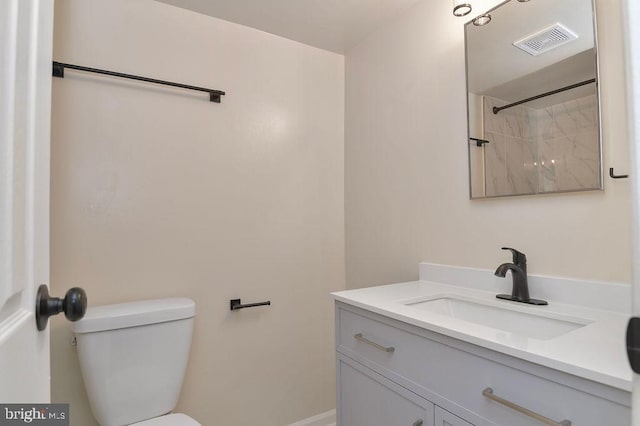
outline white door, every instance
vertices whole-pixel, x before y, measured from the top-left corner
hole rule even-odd
[[[627,0],[623,1],[624,20],[625,26],[624,31],[627,80],[628,88],[627,92],[628,100],[628,115],[632,158],[631,177],[632,181],[633,219],[633,228],[634,232],[633,243],[632,315],[640,317],[640,2],[636,0]],[[640,375],[634,373],[632,401],[632,426],[640,425]]]
[[[37,331],[34,314],[37,284],[48,283],[49,273],[49,187],[50,111],[53,23],[53,0],[0,0],[0,402],[50,402],[49,330]]]

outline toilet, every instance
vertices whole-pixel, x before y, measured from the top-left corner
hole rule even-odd
[[[169,298],[93,307],[89,308],[84,318],[73,324],[81,370],[93,415],[101,426],[202,426],[186,414],[171,413],[177,403],[189,357],[196,303],[186,298]]]

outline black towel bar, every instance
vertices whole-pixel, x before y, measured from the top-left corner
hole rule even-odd
[[[225,95],[224,91],[217,90],[194,86],[188,85],[150,78],[99,69],[69,64],[54,61],[52,75],[56,77],[64,78],[64,69],[67,68],[75,70],[88,72],[117,77],[152,83],[162,85],[170,86],[184,89],[204,92],[209,93],[209,98],[210,102],[221,103],[221,96]]]

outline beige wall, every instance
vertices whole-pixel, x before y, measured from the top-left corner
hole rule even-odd
[[[451,2],[424,0],[348,52],[346,56],[345,185],[347,287],[358,287],[417,279],[417,262],[423,261],[492,269],[510,257],[499,249],[504,245],[519,248],[528,255],[530,273],[629,282],[631,242],[629,181],[605,178],[605,192],[596,192],[470,201],[468,183],[465,76],[463,34],[464,18],[452,17]],[[623,173],[628,171],[620,8],[619,1],[598,0],[604,158],[605,172],[611,166]],[[476,12],[497,1],[473,1]]]
[[[53,80],[51,254],[53,295],[61,295],[69,286],[80,285],[87,290],[90,305],[173,296],[193,297],[198,311],[190,363],[178,408],[207,425],[282,425],[334,408],[333,307],[327,293],[344,288],[343,151],[344,90],[344,57],[244,27],[147,0],[56,0],[55,60],[227,90],[221,104],[209,103],[206,96],[66,71],[67,78]],[[94,425],[87,403],[68,323],[57,317],[52,324],[52,389],[54,402],[71,402],[72,426]],[[234,297],[249,302],[271,299],[272,307],[229,313],[229,300]]]
[[[527,252],[531,273],[620,281],[630,280],[630,234],[629,181],[605,179],[605,192],[469,201],[468,196],[463,20],[451,16],[451,2],[423,1],[352,49],[346,57],[346,88],[343,57],[251,29],[147,0],[57,0],[54,57],[59,60],[218,88],[229,92],[220,105],[208,103],[202,96],[69,72],[64,80],[54,79],[52,146],[51,278],[54,295],[75,284],[87,288],[91,305],[168,296],[187,296],[196,299],[199,312],[190,365],[178,408],[207,424],[251,425],[283,425],[334,407],[332,306],[326,294],[344,287],[343,198],[346,212],[347,284],[356,287],[416,279],[419,260],[490,269],[509,257],[498,249],[507,244]],[[619,1],[598,0],[605,171],[612,165],[621,173],[628,171]],[[57,317],[52,322],[52,389],[54,401],[72,403],[73,426],[95,425],[88,408],[68,323]],[[272,307],[230,314],[227,300],[238,297],[246,301],[272,300]],[[474,1],[476,11],[496,1]]]

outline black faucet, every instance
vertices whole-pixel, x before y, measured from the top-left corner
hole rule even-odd
[[[501,277],[505,277],[508,270],[512,271],[513,285],[512,294],[498,294],[496,298],[536,305],[546,305],[549,303],[543,300],[529,298],[529,294],[527,278],[526,255],[523,253],[511,248],[503,247],[502,250],[510,250],[513,255],[513,263],[506,263],[499,265],[495,272],[495,275]]]

